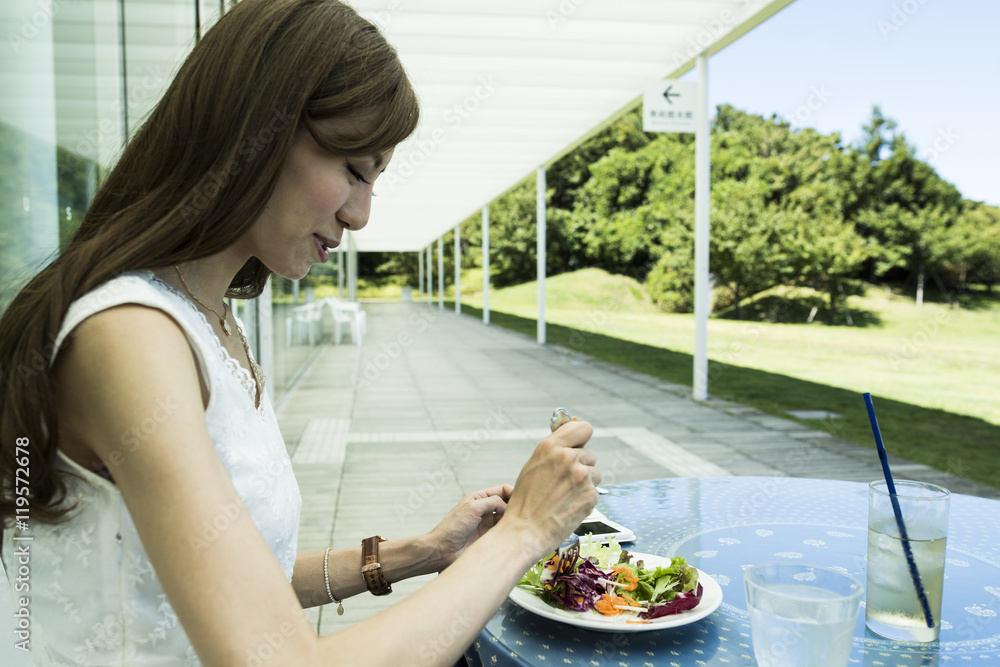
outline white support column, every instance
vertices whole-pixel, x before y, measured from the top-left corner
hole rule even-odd
[[[693,399],[702,401],[707,399],[708,378],[707,365],[707,322],[710,308],[709,277],[710,178],[711,143],[708,100],[708,73],[707,56],[703,54],[696,57],[698,75],[695,183],[695,272],[694,291],[695,337],[693,376]]]
[[[483,291],[483,321],[486,326],[490,324],[489,294],[490,288],[490,265],[489,242],[489,205],[483,207],[482,212],[482,249]]]
[[[347,277],[348,291],[348,301],[353,302],[357,302],[358,260],[358,256],[356,244],[351,233],[345,234],[348,241],[348,273]]]
[[[432,253],[432,244],[429,244],[426,249],[427,286],[426,293],[426,301],[428,305],[431,305],[433,300],[433,276]]]
[[[461,313],[461,253],[460,230],[460,224],[454,228],[454,251],[455,273],[455,311],[457,315]]]
[[[344,240],[337,250],[338,276],[338,296],[340,299],[344,299],[345,280],[344,279],[344,258],[345,246],[342,244],[347,242]]]
[[[423,283],[423,251],[417,251],[418,261],[418,289],[417,302],[419,303],[423,298],[423,292],[424,288]]]
[[[269,278],[261,295],[256,300],[256,313],[257,353],[260,367],[265,377],[274,377],[275,362],[273,320],[272,287],[272,280]],[[270,390],[274,391],[273,379]]]
[[[546,344],[545,295],[546,263],[546,176],[544,167],[538,167],[536,174],[536,201],[537,243],[536,249],[537,261],[537,299],[538,305],[537,328],[537,343]]]
[[[444,268],[443,245],[443,237],[439,237],[437,241],[438,259],[438,301],[439,309],[444,310]]]

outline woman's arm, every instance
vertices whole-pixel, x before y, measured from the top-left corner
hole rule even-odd
[[[302,666],[339,664],[345,656],[365,656],[366,665],[451,665],[476,635],[526,569],[570,532],[597,502],[592,452],[581,448],[593,431],[584,423],[568,424],[541,442],[522,471],[509,503],[493,501],[504,514],[498,525],[473,544],[434,581],[390,609],[334,635],[318,638],[274,555],[247,512],[215,450],[204,417],[195,357],[180,327],[163,311],[134,305],[113,307],[85,320],[60,355],[66,394],[78,398],[59,408],[72,411],[78,435],[109,466],[157,576],[190,641],[205,667],[254,664]],[[153,413],[160,399],[172,400],[178,408],[137,446],[124,448],[119,437]],[[199,527],[235,510],[235,517],[211,544],[194,546]]]
[[[502,517],[514,488],[505,484],[467,494],[441,521],[431,532],[420,536],[400,539],[390,539],[379,547],[379,556],[386,582],[393,583],[411,577],[441,571],[450,565],[474,542],[493,528]],[[296,562],[292,582],[301,603],[305,608],[330,603],[323,574],[324,551],[299,552]],[[328,566],[331,592],[339,601],[367,590],[361,572],[361,546],[353,549],[330,550]]]
[[[442,565],[439,551],[432,543],[428,535],[398,539],[390,539],[379,546],[379,556],[385,579],[391,583],[412,577],[439,571]],[[302,606],[306,608],[330,603],[323,572],[324,551],[298,551],[293,574],[292,585]],[[361,543],[356,548],[330,549],[328,565],[331,592],[339,601],[368,590],[361,574]]]

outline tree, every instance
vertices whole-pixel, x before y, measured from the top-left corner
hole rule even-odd
[[[725,180],[713,186],[710,231],[709,269],[719,283],[728,287],[733,294],[738,319],[742,317],[740,302],[745,297],[781,283],[784,277],[793,278],[791,265],[788,260],[784,239],[785,216],[778,205],[766,203],[765,195],[766,185],[762,180]]]
[[[873,239],[874,274],[889,276],[894,269],[906,269],[910,279],[916,277],[918,305],[922,300],[924,279],[926,270],[938,271],[946,265],[950,249],[947,237],[962,211],[961,196],[956,188],[939,177],[933,168],[915,157],[915,151],[891,119],[886,119],[876,105],[869,124],[864,127],[864,136],[859,150],[863,159],[859,161],[853,185],[859,195],[853,221],[862,235]]]
[[[964,290],[971,284],[980,284],[985,286],[989,293],[1000,281],[1000,208],[966,200],[964,204],[964,209],[949,238],[951,264],[947,271],[954,276],[954,284]]]

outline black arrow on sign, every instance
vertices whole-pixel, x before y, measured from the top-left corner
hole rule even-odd
[[[680,93],[671,93],[672,85],[664,91],[663,95],[669,104],[672,104],[671,96],[678,97],[680,96]]]

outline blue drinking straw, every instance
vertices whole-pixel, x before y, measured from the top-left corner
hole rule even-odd
[[[923,610],[928,628],[934,628],[934,622],[929,605],[912,552],[897,496],[888,461],[887,455],[880,432],[870,392],[863,394],[866,405],[872,429],[876,442],[879,456],[895,517],[900,534],[907,563],[921,606]]]

